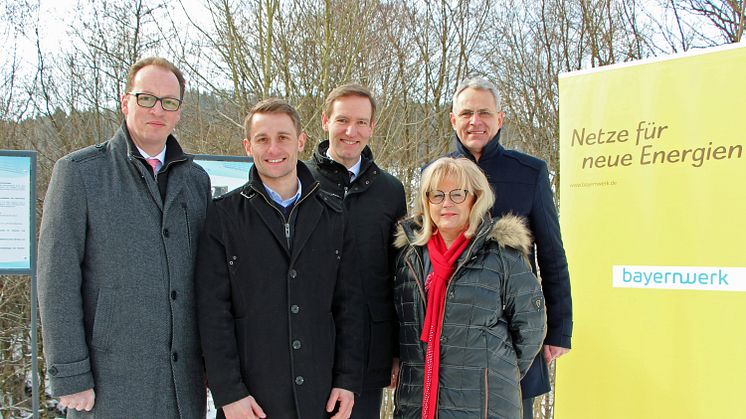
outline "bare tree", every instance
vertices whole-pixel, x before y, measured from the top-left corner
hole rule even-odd
[[[716,30],[720,35],[723,42],[730,43],[739,42],[742,38],[744,30],[744,0],[671,0],[671,7],[677,12],[678,25],[684,25],[683,18],[680,14],[681,12],[703,18],[710,22],[709,28]],[[695,28],[691,25],[687,25],[692,29]]]
[[[345,81],[366,84],[378,99],[377,127],[371,143],[377,162],[400,178],[412,197],[421,166],[452,148],[455,139],[448,118],[454,86],[465,77],[479,72],[496,81],[502,93],[506,124],[501,140],[507,145],[547,160],[555,189],[559,182],[559,73],[742,40],[744,25],[744,0],[660,0],[653,2],[614,0],[472,0],[468,1],[296,0],[202,0],[204,9],[194,10],[183,0],[142,1],[78,0],[78,18],[69,24],[69,47],[53,51],[42,50],[43,28],[37,28],[38,3],[27,0],[6,3],[0,11],[0,38],[5,44],[0,56],[0,141],[4,148],[35,148],[39,153],[39,193],[43,196],[53,163],[67,152],[108,138],[122,119],[119,107],[127,68],[145,55],[163,54],[187,71],[188,88],[177,135],[190,152],[241,154],[242,119],[253,102],[269,96],[284,96],[296,105],[311,139],[305,155],[326,135],[321,128],[322,101],[331,89]],[[27,280],[0,276],[0,392],[0,415],[13,417],[29,413],[27,381],[29,370],[27,313],[30,306]],[[553,393],[537,401],[536,418],[550,418],[553,414]],[[30,58],[21,54],[20,39],[35,46],[36,54]],[[386,409],[392,409],[391,393],[386,394]]]

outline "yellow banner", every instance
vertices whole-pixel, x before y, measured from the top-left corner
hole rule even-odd
[[[668,418],[746,418],[743,397],[746,389],[746,149],[746,45],[717,48],[655,60],[560,75],[560,91],[561,223],[572,279],[574,315],[573,350],[557,362],[555,418],[653,419]]]

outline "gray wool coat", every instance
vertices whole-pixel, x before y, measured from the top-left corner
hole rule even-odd
[[[175,138],[168,137],[165,168],[167,182],[164,200],[153,176],[144,165],[124,126],[110,140],[69,154],[56,162],[45,200],[39,242],[38,289],[47,371],[53,395],[62,396],[94,388],[97,397],[91,413],[68,412],[68,418],[86,417],[109,418],[205,418],[206,395],[203,364],[199,344],[193,284],[193,268],[197,242],[210,198],[210,183],[206,172],[183,153]]]

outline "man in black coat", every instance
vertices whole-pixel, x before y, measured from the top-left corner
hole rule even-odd
[[[520,152],[503,148],[499,141],[503,118],[500,108],[500,97],[495,86],[484,78],[476,77],[462,81],[455,91],[450,119],[456,134],[456,151],[449,156],[464,156],[476,162],[485,173],[497,197],[492,212],[494,218],[510,213],[527,218],[535,243],[534,252],[530,255],[533,271],[537,272],[536,259],[546,302],[547,324],[547,333],[542,350],[521,382],[524,408],[524,418],[533,418],[533,398],[550,391],[550,385],[547,364],[568,352],[571,346],[572,324],[572,307],[569,274],[561,237],[557,213],[549,180],[547,165],[544,161]]]
[[[400,181],[376,165],[368,143],[375,127],[375,102],[369,90],[357,84],[346,84],[336,88],[327,96],[322,117],[323,128],[328,134],[328,140],[321,142],[315,152],[308,166],[325,191],[341,198],[357,242],[354,258],[362,284],[366,310],[363,329],[365,365],[363,392],[355,402],[352,418],[379,418],[383,387],[390,385],[399,363],[394,361],[394,354],[398,352],[395,315],[392,294],[394,249],[392,245],[396,222],[407,214],[404,189]]]
[[[215,201],[208,212],[197,257],[196,277],[200,333],[210,389],[217,406],[221,407],[218,417],[235,418],[348,418],[362,383],[363,358],[362,334],[363,318],[360,285],[352,264],[352,235],[346,223],[340,199],[322,191],[306,167],[297,158],[305,143],[297,112],[282,99],[268,99],[255,105],[246,118],[244,148],[254,160],[248,183],[237,191]]]

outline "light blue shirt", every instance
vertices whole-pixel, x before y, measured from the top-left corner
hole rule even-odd
[[[298,186],[297,191],[295,195],[284,201],[281,196],[276,192],[270,188],[270,187],[263,183],[263,185],[272,200],[284,208],[286,208],[293,204],[300,198],[302,190],[302,186],[300,181],[298,178]]]

